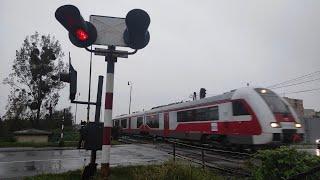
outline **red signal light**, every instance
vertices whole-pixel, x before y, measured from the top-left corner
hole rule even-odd
[[[81,41],[86,41],[89,37],[87,32],[82,29],[77,29],[76,31],[76,35],[77,39],[79,39]]]

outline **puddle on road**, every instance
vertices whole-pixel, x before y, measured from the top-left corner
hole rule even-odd
[[[1,159],[0,164],[0,179],[5,178],[13,178],[27,176],[33,176],[38,174],[49,173],[59,173],[83,168],[89,163],[90,159],[90,151],[78,150],[64,150],[60,151],[41,151],[25,152],[5,153],[5,155],[11,154],[15,157],[11,157],[7,156]],[[121,146],[117,148],[111,148],[111,156],[110,163],[112,166],[117,165],[128,165],[147,164],[159,162],[162,162],[170,157],[169,155],[165,155],[157,150],[151,148],[147,148],[139,147],[132,145],[126,146]],[[100,164],[101,156],[101,152],[99,150],[97,153],[97,159],[98,167]]]
[[[0,179],[4,177],[9,178],[27,176],[31,176],[44,173],[59,173],[68,171],[72,170],[76,170],[82,168],[87,164],[89,163],[90,158],[65,158],[67,159],[53,160],[41,160],[21,162],[15,162],[4,164],[0,164]]]

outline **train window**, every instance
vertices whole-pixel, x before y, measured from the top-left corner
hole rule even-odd
[[[123,128],[127,128],[127,119],[122,119],[121,122],[121,127]]]
[[[137,120],[137,128],[139,128],[143,123],[143,117],[138,117]]]
[[[159,114],[154,114],[156,115],[152,115],[146,116],[146,124],[151,128],[159,128]]]
[[[209,108],[204,108],[202,109],[197,109],[196,112],[196,116],[195,120],[198,121],[203,121],[208,120],[208,116],[207,109]]]
[[[191,110],[187,111],[181,111],[177,112],[177,122],[184,122],[193,121],[194,119],[195,110]]]
[[[248,111],[245,107],[243,103],[240,101],[234,101],[232,102],[233,112],[233,116],[248,115],[250,115]]]
[[[203,121],[218,120],[219,118],[218,107],[210,107],[210,108],[192,109],[194,110],[181,111],[177,112],[177,122],[182,122],[199,121]]]
[[[218,107],[211,107],[209,108],[208,109],[208,119],[211,120],[219,120],[219,114]]]
[[[114,122],[114,126],[117,127],[119,127],[119,120],[115,120]]]
[[[269,107],[273,113],[283,113],[287,114],[290,113],[289,107],[283,101],[278,95],[273,92],[269,90],[260,88],[256,88],[255,90],[257,91],[264,100]]]

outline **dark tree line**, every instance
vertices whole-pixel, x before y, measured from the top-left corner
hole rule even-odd
[[[59,41],[50,35],[40,35],[37,31],[34,34],[25,38],[20,49],[16,51],[15,59],[13,61],[12,70],[8,77],[3,80],[4,84],[9,85],[11,89],[6,107],[6,112],[2,118],[0,126],[6,130],[10,132],[21,129],[32,128],[46,129],[57,128],[59,119],[61,116],[61,111],[54,111],[59,99],[59,90],[64,87],[63,83],[58,78],[59,72],[66,71],[67,67],[63,62],[64,53],[62,51]],[[70,120],[65,122],[70,124],[72,124],[72,115],[69,108],[67,112]],[[46,116],[50,107],[52,110],[52,116]]]
[[[37,128],[44,130],[47,130],[60,129],[62,124],[62,120],[64,119],[63,124],[67,127],[71,127],[73,124],[73,119],[74,119],[73,115],[71,111],[71,107],[67,108],[65,108],[65,112],[62,108],[62,110],[53,111],[51,117],[49,114],[45,115],[43,119],[42,118]],[[10,137],[14,131],[22,130],[27,129],[34,128],[33,125],[29,119],[18,119],[14,118],[10,119],[2,119],[4,118],[0,119],[0,137]]]

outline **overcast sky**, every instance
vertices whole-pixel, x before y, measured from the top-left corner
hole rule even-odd
[[[128,80],[133,83],[132,102],[132,111],[140,111],[155,106],[188,99],[189,95],[203,87],[207,89],[207,95],[214,95],[245,86],[247,82],[252,86],[260,86],[265,87],[300,76],[320,70],[320,0],[266,0],[262,1],[250,0],[231,0],[225,1],[203,0],[165,0],[157,1],[145,0],[135,1],[131,0],[101,1],[96,0],[84,1],[54,1],[32,0],[25,1],[11,0],[0,0],[0,31],[1,35],[0,48],[0,78],[1,82],[10,72],[16,49],[20,48],[25,37],[37,31],[41,34],[52,34],[59,40],[65,53],[70,51],[73,65],[78,72],[78,91],[80,95],[79,100],[87,100],[88,88],[89,62],[90,54],[83,49],[78,48],[70,44],[66,30],[57,21],[54,16],[55,11],[60,5],[71,4],[77,6],[87,21],[92,14],[105,16],[124,17],[128,11],[135,8],[141,8],[148,12],[151,18],[150,31],[151,38],[148,46],[127,59],[119,59],[115,66],[114,109],[114,116],[128,112],[129,92]],[[305,108],[314,108],[320,111],[320,90],[308,92],[288,94],[284,95],[293,98],[303,99]],[[98,75],[106,75],[106,64],[102,56],[93,56],[92,92],[90,97],[95,100]],[[280,94],[311,89],[320,88],[320,79],[312,82],[275,90]],[[0,84],[0,117],[4,114],[10,87]],[[75,105],[68,102],[68,85],[61,93],[61,98],[58,108],[71,105],[74,111]],[[86,106],[78,105],[77,121],[86,120]],[[94,118],[94,107],[92,106],[91,117]],[[319,74],[312,79],[320,78]]]

